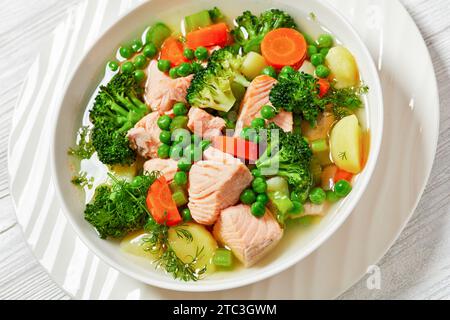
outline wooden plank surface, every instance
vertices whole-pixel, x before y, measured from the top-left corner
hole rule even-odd
[[[419,27],[429,48],[437,75],[440,92],[441,106],[440,136],[436,158],[431,177],[424,194],[413,217],[394,245],[378,264],[381,271],[381,290],[368,290],[365,277],[342,295],[340,299],[450,299],[450,183],[450,67],[450,2],[446,0],[401,0]],[[0,71],[0,171],[0,299],[65,299],[69,298],[50,278],[34,257],[24,240],[19,227],[16,223],[13,207],[8,189],[7,158],[7,143],[14,107],[17,101],[26,73],[35,56],[39,41],[62,20],[67,9],[80,0],[18,0],[14,1],[0,0]]]

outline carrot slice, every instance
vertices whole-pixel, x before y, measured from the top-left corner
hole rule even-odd
[[[338,168],[334,177],[334,182],[337,182],[341,180],[345,180],[349,182],[351,182],[351,180],[353,176],[353,174],[343,170],[339,168]]]
[[[189,61],[184,57],[183,53],[184,49],[183,45],[177,38],[173,37],[168,37],[163,43],[161,48],[161,52],[160,59],[167,60],[171,62],[171,67],[177,66],[182,63]]]
[[[321,97],[321,98],[326,95],[330,88],[330,84],[328,80],[324,79],[320,79],[318,80],[319,88],[319,97]]]
[[[165,224],[168,226],[174,226],[180,223],[182,220],[177,207],[174,201],[171,196],[172,194],[170,190],[169,185],[164,177],[159,177],[151,186],[148,191],[146,200],[147,206],[151,214],[155,221],[159,224]]]
[[[258,158],[258,144],[236,137],[221,136],[217,136],[212,139],[212,146],[215,148],[220,150],[225,153],[233,155],[235,157],[252,161],[256,161]]]
[[[194,50],[200,46],[207,47],[215,46],[217,45],[222,46],[226,45],[229,40],[228,31],[228,26],[224,23],[219,23],[197,30],[193,31],[187,34],[186,39],[186,43],[187,47]]]
[[[300,66],[306,58],[307,46],[306,40],[301,33],[293,29],[287,28],[281,28],[270,31],[264,38],[261,44],[261,51],[268,64],[269,64],[275,68],[280,69],[285,66],[290,66],[296,68]]]

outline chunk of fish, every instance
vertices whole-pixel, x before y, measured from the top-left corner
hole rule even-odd
[[[213,225],[222,210],[237,203],[242,192],[246,188],[250,185],[253,179],[249,170],[241,161],[228,159],[223,161],[203,160],[196,163],[192,166],[189,175],[189,202],[188,206],[195,221],[204,225]],[[227,159],[225,155],[221,159]]]
[[[261,108],[265,105],[271,105],[269,98],[269,95],[272,88],[277,82],[277,80],[269,76],[264,75],[260,75],[253,80],[248,88],[242,101],[234,135],[239,136],[243,128],[251,126],[251,121],[257,117],[261,117],[260,112]],[[273,122],[286,132],[291,132],[293,129],[293,117],[291,112],[283,111],[268,122]]]
[[[172,182],[176,173],[178,169],[177,164],[178,162],[172,159],[164,159],[154,158],[156,159],[151,159],[145,162],[143,168],[144,168],[144,172],[150,173],[154,171],[159,171],[166,179],[168,183]]]
[[[224,209],[221,213],[213,229],[213,233],[216,239],[224,245],[230,248],[235,256],[243,263],[245,267],[249,267],[253,265],[271,250],[279,241],[282,237],[283,231],[279,224],[270,211],[267,208],[265,214],[262,218],[258,218],[252,215],[250,207],[251,206],[241,204]]]
[[[222,131],[225,127],[225,120],[219,117],[215,117],[207,112],[199,108],[193,107],[189,110],[188,116],[189,120],[187,125],[190,130],[199,136],[208,139],[213,137],[222,135]]]
[[[128,131],[127,136],[130,142],[130,146],[140,154],[143,158],[156,158],[158,149],[161,144],[159,137],[161,130],[157,125],[157,121],[160,116],[158,112],[152,112],[146,116],[136,123],[135,127]]]
[[[208,147],[203,153],[203,160],[207,160],[225,163],[225,164],[229,163],[236,164],[242,163],[241,159],[236,158],[229,154],[221,151],[220,150],[213,147]]]
[[[149,65],[147,71],[147,81],[145,87],[145,92],[144,97],[145,101],[153,111],[158,111],[161,115],[171,110],[175,102],[186,102],[186,96],[187,90],[190,85],[193,75],[190,75],[186,77],[182,77],[175,79],[170,78],[166,73],[162,72],[158,69],[156,60],[152,60]]]

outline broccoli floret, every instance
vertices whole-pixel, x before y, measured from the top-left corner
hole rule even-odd
[[[92,142],[100,160],[104,163],[109,165],[118,164],[129,164],[135,161],[135,152],[130,148],[126,133],[130,129],[148,112],[148,107],[139,99],[142,95],[142,89],[131,74],[117,74],[112,79],[107,86],[102,86],[95,100],[94,105],[90,112],[90,119],[94,126],[92,133]]]
[[[310,168],[312,153],[308,143],[301,134],[285,132],[272,123],[268,127],[268,145],[265,151],[256,162],[257,168],[264,169],[277,168],[277,172],[261,170],[262,174],[266,172],[270,175],[276,175],[286,178],[293,191],[301,195],[305,200],[312,185],[312,176]],[[272,129],[278,129],[278,135],[273,134]]]
[[[309,74],[295,71],[288,74],[280,78],[278,82],[272,89],[270,93],[270,100],[273,106],[278,110],[283,110],[290,111],[301,116],[305,120],[309,122],[311,126],[315,126],[318,115],[325,110],[325,107],[327,103],[327,99],[320,99],[319,92],[318,80]]]
[[[272,30],[280,28],[290,28],[297,29],[297,26],[292,17],[283,11],[276,9],[271,9],[262,13],[259,18],[251,13],[250,11],[246,11],[240,16],[236,20],[237,27],[232,31],[235,41],[242,46],[244,54],[251,51],[260,52],[260,45],[266,34]]]
[[[87,205],[84,214],[87,221],[95,227],[100,237],[104,239],[108,237],[115,238],[120,238],[128,233],[143,227],[149,218],[149,214],[146,205],[146,201],[147,191],[156,178],[156,172],[149,175],[138,176],[131,182],[120,180],[111,175],[110,176],[113,180],[112,185],[102,185],[97,187],[93,201]]]
[[[226,112],[232,108],[236,100],[232,92],[229,78],[221,72],[212,68],[206,68],[196,73],[187,92],[187,100],[192,107],[206,108],[210,108]]]
[[[209,60],[209,67],[217,69],[222,70],[222,73],[226,73],[232,81],[240,84],[245,87],[249,87],[250,83],[246,78],[240,71],[244,60],[244,58],[236,52],[234,47],[229,46],[218,50],[214,51]]]
[[[208,10],[209,15],[212,21],[215,23],[220,20],[224,18],[224,16],[220,9],[216,7],[215,7],[212,9]]]
[[[243,57],[236,53],[232,47],[227,47],[215,51],[211,56],[205,69],[201,70],[195,74],[187,93],[187,100],[192,107],[209,108],[221,111],[228,112],[236,102],[236,98],[233,93],[231,86],[231,82],[235,82],[247,87],[250,83],[242,74],[240,70],[243,61]]]

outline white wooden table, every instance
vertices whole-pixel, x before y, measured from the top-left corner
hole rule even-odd
[[[432,57],[440,88],[441,109],[440,136],[435,164],[426,190],[413,217],[395,244],[378,264],[381,270],[382,280],[380,290],[367,290],[365,277],[341,296],[342,299],[450,299],[450,121],[450,2],[446,0],[402,0],[424,36]],[[69,298],[49,277],[45,270],[41,267],[26,244],[16,221],[8,188],[7,161],[7,144],[13,110],[17,101],[28,68],[33,60],[38,43],[62,18],[66,9],[81,0],[18,0],[12,1],[0,0],[0,82],[0,299],[65,299]]]

